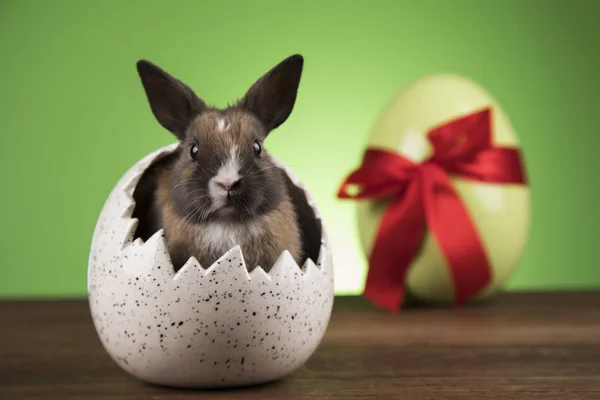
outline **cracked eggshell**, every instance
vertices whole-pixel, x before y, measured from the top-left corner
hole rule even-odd
[[[160,156],[172,151],[176,145],[169,145],[147,156],[134,165],[119,181],[112,191],[102,210],[94,233],[88,267],[88,292],[91,315],[101,343],[114,361],[126,372],[144,381],[158,385],[193,388],[228,387],[258,384],[280,379],[301,367],[314,352],[322,339],[329,321],[334,297],[331,255],[325,231],[321,228],[321,244],[316,264],[310,259],[300,268],[288,252],[284,251],[269,273],[258,267],[248,274],[240,247],[233,247],[214,264],[204,270],[193,257],[175,275],[161,229],[145,242],[133,239],[138,220],[131,218],[134,209],[133,192],[143,172]],[[303,190],[316,218],[321,218],[310,195],[294,174],[282,162],[276,161],[297,187]]]

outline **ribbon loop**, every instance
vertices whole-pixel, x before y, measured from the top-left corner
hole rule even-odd
[[[434,151],[433,160],[442,163],[450,163],[462,160],[468,160],[475,156],[479,151],[491,147],[491,130],[490,132],[491,118],[490,109],[486,109],[452,121],[448,123],[435,128],[428,134],[429,140],[433,147]]]
[[[409,160],[398,155],[381,149],[368,149],[363,158],[362,168],[355,171],[343,182],[338,191],[339,198],[365,199],[382,198],[400,194],[417,170],[417,166]],[[352,194],[350,190],[350,185],[354,185],[358,192]]]

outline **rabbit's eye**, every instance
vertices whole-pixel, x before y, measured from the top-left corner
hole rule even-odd
[[[258,141],[254,141],[253,145],[254,155],[255,157],[259,157],[261,155],[262,149],[262,148],[259,142]]]
[[[198,148],[195,144],[191,146],[190,153],[191,157],[194,158],[196,157],[198,153]]]

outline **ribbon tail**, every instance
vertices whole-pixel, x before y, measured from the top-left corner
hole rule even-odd
[[[459,305],[473,298],[491,281],[492,274],[489,262],[475,226],[461,200],[455,191],[449,178],[445,171],[432,164],[424,166],[422,171],[423,177],[423,191],[426,218],[430,230],[436,239],[447,261],[453,278],[455,293],[455,304]]]
[[[402,305],[405,293],[405,279],[407,270],[421,245],[425,229],[425,217],[421,195],[422,191],[420,179],[414,179],[407,187],[404,196],[393,201],[386,210],[378,229],[373,249],[369,258],[369,267],[363,296],[374,304],[391,312],[398,312]]]

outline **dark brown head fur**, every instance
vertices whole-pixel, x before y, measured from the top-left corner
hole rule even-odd
[[[225,216],[243,218],[271,211],[281,200],[283,186],[279,170],[273,167],[269,154],[264,148],[264,141],[270,132],[282,124],[289,117],[294,105],[303,65],[303,58],[297,54],[288,58],[269,71],[255,83],[235,106],[222,110],[209,107],[186,85],[150,62],[142,60],[137,63],[137,68],[153,113],[161,125],[173,133],[181,143],[180,156],[172,173],[173,195],[178,211],[187,218],[198,221]],[[236,169],[222,179],[215,176],[227,162]],[[235,184],[226,199],[216,194],[223,185]],[[255,151],[255,146],[261,147],[259,156]]]

